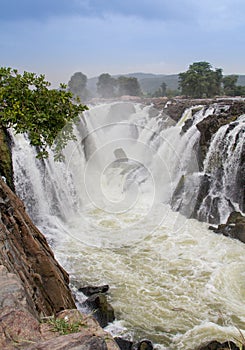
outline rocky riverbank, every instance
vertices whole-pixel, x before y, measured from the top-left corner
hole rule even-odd
[[[69,287],[69,279],[68,275],[56,260],[44,236],[34,225],[25,211],[23,203],[0,178],[0,303],[0,348],[8,350],[17,349],[45,349],[103,349],[114,350],[119,349],[116,343],[109,334],[104,331],[92,316],[84,315],[77,310],[73,296]]]

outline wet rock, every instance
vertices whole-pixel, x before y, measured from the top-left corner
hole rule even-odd
[[[185,133],[188,129],[189,131],[189,129],[193,124],[194,119],[193,121],[193,119],[190,119],[186,120],[181,130],[181,134]]]
[[[7,129],[0,126],[0,175],[4,177],[6,182],[14,192],[13,171],[12,161],[11,150],[11,145],[12,141]]]
[[[106,327],[109,323],[114,321],[115,320],[115,316],[113,307],[109,304],[105,295],[103,294],[94,294],[86,300],[83,304],[83,306],[89,308],[93,313],[93,315],[99,323],[101,327]]]
[[[83,293],[86,296],[91,296],[95,294],[101,293],[105,293],[108,292],[109,288],[109,285],[105,285],[101,286],[90,286],[82,287],[78,288],[78,291]]]
[[[211,341],[210,343],[203,345],[196,350],[239,350],[239,347],[235,346],[237,345],[231,341],[226,341],[228,342],[221,343],[217,341]]]
[[[130,341],[119,337],[118,337],[114,338],[114,339],[118,345],[120,349],[121,350],[132,350],[133,342]]]
[[[178,122],[181,118],[185,110],[188,108],[199,105],[209,105],[215,101],[211,99],[184,99],[176,98],[169,101],[170,103],[167,104],[164,109],[165,113],[167,113],[174,121]]]
[[[245,113],[245,103],[242,101],[225,101],[220,104],[219,113],[211,115],[204,119],[200,122],[196,126],[200,133],[200,147],[201,163],[205,159],[212,137],[218,130],[222,126],[230,123],[234,121],[241,115]],[[226,108],[229,104],[229,108]],[[223,104],[223,109],[221,108]],[[236,125],[234,124],[232,127]]]
[[[197,199],[196,200],[196,204],[194,208],[192,217],[197,217],[198,210],[199,210],[204,198],[206,198],[209,192],[210,186],[210,176],[206,174],[205,174],[201,177],[200,181],[200,185],[198,191]],[[203,216],[199,215],[198,218],[201,221],[205,221],[206,217],[201,217]],[[218,218],[217,219],[218,221]]]
[[[115,339],[121,350],[154,350],[153,344],[150,340],[144,339],[134,344],[133,343],[133,342],[117,337]]]
[[[245,212],[245,143],[244,141],[241,153],[240,163],[238,168],[238,172],[236,177],[236,181],[237,185],[235,189],[238,199],[237,197],[237,202],[240,203],[242,212]]]
[[[133,346],[132,350],[154,350],[153,345],[151,341],[146,339],[147,340],[142,340]]]
[[[237,239],[244,243],[245,243],[245,216],[238,212],[232,212],[229,217],[226,223],[224,224],[219,224],[217,228],[215,227],[210,226],[209,228],[215,232],[216,233],[225,235],[225,236]]]

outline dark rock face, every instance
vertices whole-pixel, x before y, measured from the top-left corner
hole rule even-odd
[[[239,350],[239,346],[238,348],[232,341],[229,341],[222,343],[215,341],[213,341],[209,343],[198,348],[197,350]]]
[[[0,126],[0,176],[4,176],[9,187],[13,190],[14,190],[13,175],[12,161],[11,152],[11,146],[10,148],[11,141],[10,137],[7,131],[7,130]]]
[[[52,315],[64,309],[75,308],[75,303],[69,288],[69,280],[68,275],[62,268],[55,259],[53,254],[47,243],[46,239],[34,225],[25,211],[23,203],[9,188],[0,178],[0,264],[4,265],[10,272],[18,274],[26,293],[32,312],[37,316],[41,314],[46,315]]]
[[[186,109],[192,107],[192,106],[207,105],[207,106],[214,102],[214,100],[204,99],[176,99],[178,98],[170,100],[170,101],[164,109],[164,112],[168,115],[176,122],[178,122],[181,118],[183,114]],[[186,125],[186,130],[188,129],[190,125]]]
[[[110,304],[108,302],[105,295],[103,294],[94,294],[86,300],[83,304],[83,306],[89,308],[92,312],[93,310],[93,315],[99,323],[101,327],[106,327],[109,323],[114,321],[115,319],[114,310]]]
[[[223,235],[240,240],[241,242],[245,243],[245,218],[241,213],[237,212],[232,212],[229,217],[226,223],[218,225],[218,228],[213,227],[209,227],[216,233],[223,234]]]
[[[245,113],[245,103],[238,101],[226,101],[221,103],[218,113],[211,115],[203,120],[197,124],[197,128],[201,133],[200,139],[201,161],[203,162],[207,153],[208,148],[212,137],[218,130],[222,126],[234,121],[241,115]],[[229,104],[230,106],[227,110],[225,106]],[[223,104],[223,109],[221,108]]]
[[[83,293],[86,296],[91,296],[95,294],[101,293],[105,293],[108,292],[109,288],[109,286],[108,285],[104,285],[102,286],[90,286],[82,287],[78,288],[78,291]]]
[[[133,346],[133,350],[153,350],[153,345],[151,341],[147,340],[142,340]]]
[[[127,340],[119,337],[115,337],[117,338],[114,338],[116,342],[120,349],[121,350],[132,350],[133,342]]]
[[[121,350],[154,350],[153,344],[150,340],[146,339],[141,340],[138,342],[134,344],[133,343],[133,342],[123,339],[118,337],[119,338],[115,338],[115,340],[119,346]]]
[[[237,175],[236,181],[237,185],[237,188],[238,202],[241,203],[241,209],[244,213],[245,211],[245,141],[242,148],[242,151],[240,160],[239,169]]]
[[[241,100],[200,100],[195,102],[203,106],[203,115],[210,106],[209,113],[214,113],[197,123],[196,127],[200,134],[200,138],[193,147],[198,163],[200,173],[183,174],[173,193],[171,201],[171,205],[174,210],[180,211],[183,215],[214,224],[220,223],[223,214],[220,208],[226,208],[227,213],[234,211],[237,204],[243,213],[245,210],[245,143],[243,143],[245,130],[236,119],[245,113],[245,101]],[[166,113],[172,113],[171,117],[176,120],[180,118],[184,110],[189,107],[194,105],[193,100],[176,100],[166,106]],[[181,134],[185,134],[189,128],[193,127],[193,119],[187,119],[182,128]],[[195,191],[195,196],[194,201],[190,201],[193,195],[187,191],[191,186],[191,181],[193,181],[193,194]],[[197,111],[200,106],[196,106],[192,111],[192,113]],[[231,165],[235,167],[233,173],[229,170]],[[197,187],[197,177],[200,181]],[[181,115],[177,115],[179,109]],[[209,148],[212,142],[212,149]],[[236,128],[235,134],[232,132]],[[205,168],[204,161],[206,157]]]

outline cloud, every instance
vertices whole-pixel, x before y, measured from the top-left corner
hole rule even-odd
[[[130,16],[147,19],[165,20],[177,20],[190,18],[192,16],[191,5],[192,0],[184,0],[184,5],[182,0],[169,1],[169,0],[114,0],[2,0],[1,6],[0,19],[5,20],[38,19],[46,19],[51,17],[66,16],[74,15],[84,17],[102,17],[111,14],[126,16]]]
[[[158,21],[162,23],[182,23],[187,25],[198,26],[205,30],[214,30],[224,28],[231,28],[235,26],[243,25],[244,21],[245,4],[243,0],[174,0],[172,1],[166,0],[71,0],[1,0],[0,20],[10,21],[37,20],[42,21],[54,18],[66,18],[70,17],[89,18],[100,18],[106,20],[111,17],[117,16],[130,17],[132,21],[135,18],[141,19],[147,21],[150,26],[153,21]]]
[[[165,0],[121,0],[78,0],[80,4],[86,11],[87,15],[97,15],[114,14],[126,16],[131,16],[138,17],[146,19],[167,20],[183,19],[190,18],[192,15],[191,9],[189,5],[191,5],[191,0],[185,0],[183,5],[183,0],[177,0],[173,1]]]
[[[43,19],[63,15],[71,15],[75,14],[79,11],[80,7],[78,0],[1,0],[0,20],[15,20],[38,19]]]

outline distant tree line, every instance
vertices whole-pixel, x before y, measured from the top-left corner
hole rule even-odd
[[[171,98],[177,95],[183,95],[192,98],[211,98],[215,96],[227,95],[228,96],[245,96],[245,87],[237,85],[238,75],[223,76],[221,68],[213,68],[210,63],[203,61],[199,62],[195,62],[190,65],[187,71],[179,74],[179,88],[175,90],[169,89],[166,83],[163,80],[158,89],[152,93],[145,94],[146,97],[162,97],[166,96]],[[99,76],[96,86],[97,88],[97,93],[99,97],[106,98],[119,97],[124,95],[135,96],[143,96],[140,84],[137,78],[126,76],[113,77],[108,73],[104,73]],[[68,87],[71,92],[85,102],[93,97],[87,88],[87,76],[80,72],[75,72],[68,83]]]
[[[141,96],[142,92],[137,78],[134,77],[120,76],[117,78],[112,77],[109,73],[103,73],[98,77],[97,86],[97,92],[100,97],[105,98],[119,97],[124,95],[135,96]],[[69,89],[73,94],[81,99],[81,100],[86,101],[91,97],[89,92],[86,87],[87,81],[87,76],[80,72],[76,72],[71,78],[68,84]]]

